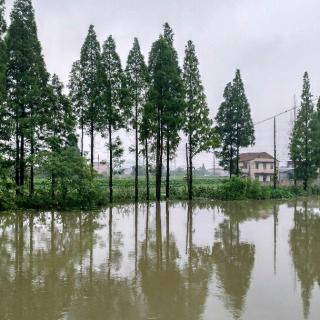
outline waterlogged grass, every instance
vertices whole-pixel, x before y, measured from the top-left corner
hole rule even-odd
[[[37,180],[35,192],[33,196],[15,197],[14,192],[8,193],[2,198],[0,193],[0,210],[8,210],[18,208],[31,208],[40,210],[55,209],[87,209],[104,206],[109,204],[109,196],[108,179],[100,177],[95,179],[92,183],[83,186],[79,193],[79,189],[70,189],[65,197],[57,191],[53,200],[50,191],[50,185],[48,180]],[[214,179],[209,177],[207,178],[194,178],[193,189],[194,199],[221,200],[229,201],[234,200],[259,199],[289,199],[297,196],[320,195],[320,187],[311,187],[307,191],[303,191],[301,187],[281,187],[274,189],[268,186],[262,186],[259,182],[235,177],[231,179]],[[113,193],[114,203],[126,203],[134,201],[134,178],[126,178],[116,177],[114,180]],[[179,177],[172,177],[170,187],[170,199],[175,200],[186,200],[188,196],[186,179]],[[144,177],[139,178],[139,201],[146,201],[146,185]],[[155,200],[155,179],[151,177],[150,184],[150,201]],[[162,182],[162,192],[165,193],[165,181]]]
[[[195,187],[194,192],[194,197],[224,200],[228,200],[263,199],[287,199],[295,197],[296,194],[292,188],[287,188],[283,187],[275,189],[269,186],[263,186],[258,182],[256,181],[238,178],[235,177],[229,180],[225,180],[224,182],[217,186],[199,186]]]

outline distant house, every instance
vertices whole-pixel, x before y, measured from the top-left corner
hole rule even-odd
[[[280,183],[286,185],[290,183],[290,182],[294,180],[294,169],[290,167],[280,167],[280,172],[279,177]]]
[[[108,163],[104,162],[94,162],[94,168],[97,172],[97,173],[101,175],[108,176],[109,174],[110,168]]]
[[[273,182],[274,170],[274,158],[269,154],[265,152],[260,152],[258,153],[244,153],[240,154],[240,158],[239,165],[241,172],[244,176],[250,177],[251,179],[255,179],[261,182],[268,183]],[[278,176],[279,178],[279,161],[277,160],[277,164]]]
[[[294,180],[294,164],[292,160],[288,160],[290,161],[287,161],[286,166],[284,166],[280,167],[280,172],[279,176],[280,184],[285,185],[290,185]]]

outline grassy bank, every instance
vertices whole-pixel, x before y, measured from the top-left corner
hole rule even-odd
[[[44,180],[37,180],[35,192],[33,196],[16,197],[13,192],[5,194],[0,194],[0,210],[13,210],[17,208],[46,210],[49,209],[85,209],[101,207],[109,204],[108,199],[108,184],[106,178],[96,178],[90,185],[86,185],[79,189],[69,190],[67,194],[56,193],[53,199],[50,192],[50,185]],[[274,189],[268,186],[261,186],[260,182],[237,178],[228,179],[196,178],[194,181],[194,199],[223,200],[227,201],[253,199],[259,200],[268,199],[289,199],[297,196],[320,195],[320,187],[311,187],[308,191],[304,191],[300,188],[288,187],[281,187]],[[117,178],[114,182],[114,203],[128,203],[134,201],[134,180],[131,178]],[[185,179],[179,177],[172,179],[170,191],[172,200],[187,200],[187,188]],[[146,188],[143,177],[139,183],[139,201],[145,201],[146,197]],[[155,181],[151,179],[150,200],[155,200]]]

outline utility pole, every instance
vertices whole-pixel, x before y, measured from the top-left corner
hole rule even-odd
[[[189,154],[188,143],[186,143],[186,156],[187,172],[186,176],[187,184],[187,188],[189,194],[190,186],[190,172],[189,168],[190,170],[189,165]]]
[[[277,181],[278,177],[277,170],[277,159],[276,138],[276,117],[274,117],[274,170],[273,185],[275,190],[277,187]]]

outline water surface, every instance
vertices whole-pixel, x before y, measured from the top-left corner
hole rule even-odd
[[[285,203],[260,201],[213,203],[165,203],[145,205],[129,205],[110,208],[97,212],[73,212],[19,213],[8,215],[0,214],[0,319],[7,320],[110,319],[121,320],[162,319],[167,320],[208,319],[283,320],[319,319],[320,309],[320,200],[310,200]]]

